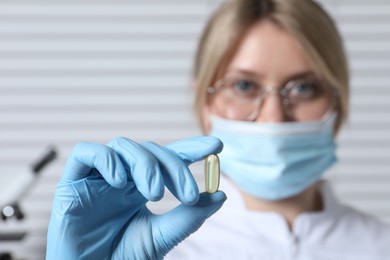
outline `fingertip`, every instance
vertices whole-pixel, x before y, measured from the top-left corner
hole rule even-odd
[[[218,138],[214,136],[201,136],[199,140],[205,144],[207,144],[214,153],[219,153],[222,151],[223,147],[223,142]]]
[[[221,203],[223,204],[226,201],[227,197],[225,193],[222,191],[218,191],[214,193],[201,192],[198,204],[198,206],[206,205],[205,206],[212,204]]]
[[[207,145],[209,148],[211,150],[216,153],[220,153],[222,151],[223,147],[224,146],[222,141],[217,137],[213,136],[197,136],[189,139],[187,140],[191,140],[192,139],[193,141],[200,142]]]
[[[112,187],[116,188],[121,189],[125,187],[127,183],[127,179],[126,175],[122,174],[124,173],[119,172],[115,173],[116,178],[113,178],[110,182],[112,183],[109,183]]]
[[[137,160],[137,165],[133,169],[132,176],[136,184],[137,188],[144,197],[148,200],[153,201],[157,201],[161,199],[164,195],[164,181],[159,164],[155,157],[154,157],[145,150],[142,151],[143,154]]]
[[[199,199],[199,190],[196,182],[191,172],[188,168],[184,167],[182,167],[179,171],[178,175],[179,179],[177,179],[176,184],[176,196],[183,204],[191,206],[197,203]]]
[[[195,187],[193,188],[185,189],[183,194],[182,201],[181,201],[183,204],[191,206],[196,204],[199,200],[200,196],[199,195],[199,191],[197,187]]]
[[[164,191],[160,193],[151,193],[144,197],[148,200],[149,201],[155,202],[158,201],[162,199],[164,195]]]
[[[127,183],[127,174],[126,169],[117,153],[113,149],[109,147],[104,145],[100,145],[99,150],[96,154],[95,167],[100,173],[103,177],[112,187],[120,189],[125,187]]]
[[[218,191],[214,193],[209,193],[205,192],[201,194],[201,198],[197,204],[196,206],[202,208],[209,208],[207,217],[208,216],[209,217],[215,213],[222,207],[225,202],[227,198],[226,194],[222,191]]]
[[[111,159],[111,161],[108,167],[104,170],[102,170],[101,174],[104,178],[112,187],[116,188],[121,189],[125,187],[127,183],[127,175],[125,167],[124,167],[119,158],[116,154]],[[111,174],[107,173],[111,172]]]
[[[144,190],[144,194],[143,194],[147,200],[152,201],[158,201],[162,199],[164,195],[164,183],[160,170],[156,165],[155,168],[151,173],[146,175],[150,178],[149,179],[146,183],[147,185]]]

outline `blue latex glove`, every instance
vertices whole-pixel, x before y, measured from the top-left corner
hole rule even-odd
[[[220,191],[213,194],[199,193],[195,180],[188,168],[189,164],[202,159],[209,154],[222,151],[222,144],[219,139],[212,137],[195,137],[174,143],[165,147],[149,142],[139,144],[125,138],[114,139],[107,146],[93,143],[81,143],[76,146],[65,167],[63,175],[56,190],[48,232],[46,259],[54,260],[87,259],[161,259],[176,245],[198,229],[206,219],[216,212],[222,205],[227,197]],[[162,215],[155,215],[147,209],[146,202],[162,199],[165,185],[182,204]]]

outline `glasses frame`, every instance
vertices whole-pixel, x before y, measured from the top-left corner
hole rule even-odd
[[[253,113],[250,114],[246,121],[253,121],[256,119],[260,112],[261,105],[266,97],[270,94],[278,93],[281,98],[283,106],[283,110],[286,116],[290,118],[292,117],[290,108],[291,102],[288,96],[289,90],[298,82],[303,81],[299,79],[288,80],[285,85],[281,86],[267,86],[261,87],[261,93],[258,98],[259,101],[257,105],[257,109],[255,109]],[[328,84],[324,80],[320,80],[317,78],[314,79],[319,83],[325,88],[329,88],[331,94],[332,100],[330,103],[328,111],[336,108],[336,105],[339,101],[339,91],[335,88]],[[218,79],[214,85],[207,88],[207,94],[212,95],[216,93],[223,85],[226,81],[234,79],[228,78]]]

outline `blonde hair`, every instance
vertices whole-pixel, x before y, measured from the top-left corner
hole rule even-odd
[[[207,103],[207,90],[209,86],[213,85],[226,68],[239,44],[242,37],[251,25],[261,20],[268,19],[286,30],[298,40],[302,46],[306,56],[313,67],[314,72],[338,92],[338,100],[336,108],[338,118],[335,131],[338,131],[348,114],[349,87],[349,76],[347,60],[344,50],[341,37],[332,18],[326,13],[320,5],[310,0],[228,0],[222,4],[209,20],[203,33],[197,50],[193,72],[193,76],[196,90],[194,107],[204,132],[205,128],[202,112]]]

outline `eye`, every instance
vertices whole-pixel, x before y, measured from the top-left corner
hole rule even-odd
[[[289,89],[289,97],[292,99],[307,100],[311,100],[316,98],[322,95],[323,93],[323,89],[319,83],[313,82],[295,82]]]
[[[248,97],[256,97],[259,93],[260,88],[257,85],[257,84],[248,80],[237,80],[231,83],[234,90],[234,92],[238,95]]]

